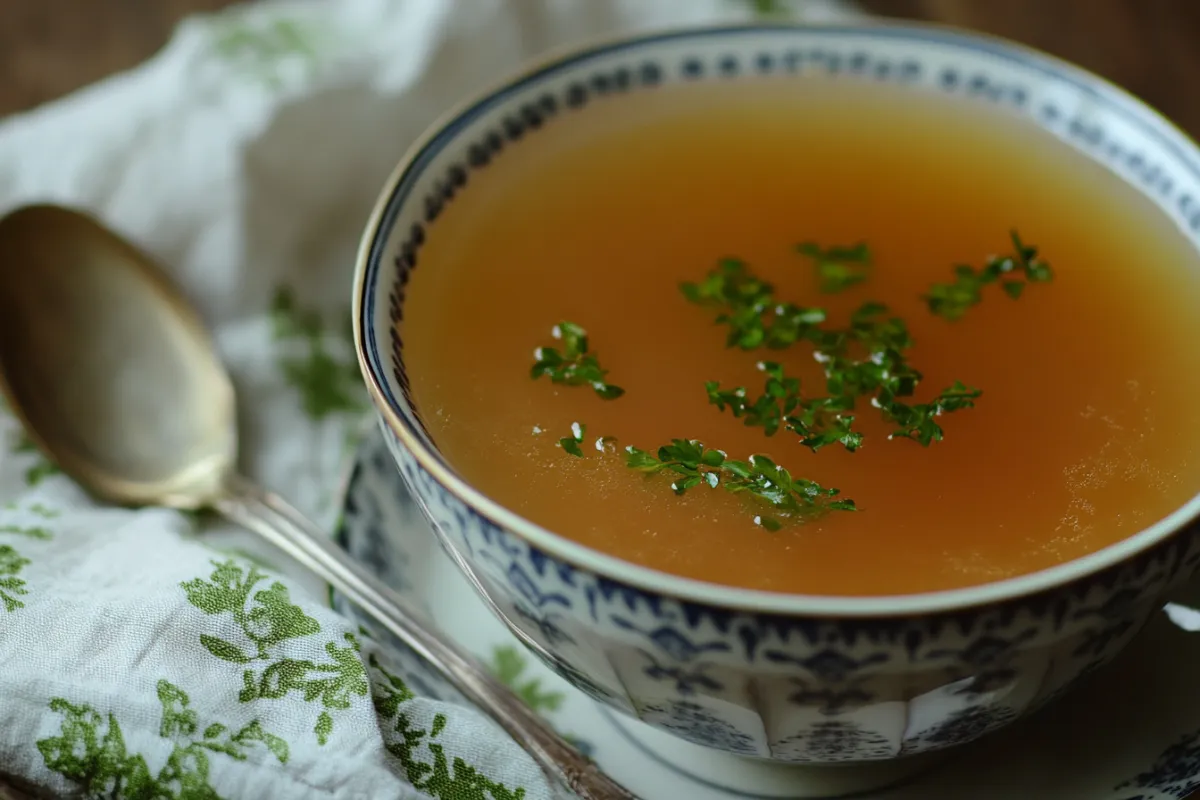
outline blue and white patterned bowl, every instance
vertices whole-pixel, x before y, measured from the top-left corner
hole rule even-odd
[[[975,588],[901,597],[849,598],[784,595],[722,587],[664,574],[593,551],[520,518],[469,486],[440,455],[411,401],[398,322],[403,315],[407,277],[420,264],[421,246],[444,206],[471,189],[471,176],[515,147],[533,147],[558,117],[603,105],[607,114],[621,113],[622,97],[679,82],[750,80],[761,74],[843,73],[894,86],[897,92],[942,92],[973,102],[1004,104],[1106,166],[1155,201],[1194,240],[1200,237],[1200,152],[1184,135],[1132,97],[1080,69],[1007,43],[934,28],[870,25],[859,27],[750,26],[672,32],[601,44],[544,60],[456,111],[418,142],[392,176],[366,229],[355,282],[356,337],[360,360],[395,462],[447,550],[496,612],[532,651],[579,689],[620,711],[697,744],[759,759],[808,764],[889,760],[969,742],[1040,707],[1117,654],[1200,561],[1199,497],[1166,520],[1110,548],[1054,569]]]

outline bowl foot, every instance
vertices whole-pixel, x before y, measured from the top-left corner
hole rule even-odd
[[[874,792],[913,779],[946,760],[948,753],[941,752],[908,757],[900,760],[840,765],[809,765],[776,763],[736,755],[693,744],[636,720],[604,710],[610,722],[630,742],[667,767],[698,782],[744,796],[785,800],[837,800],[841,798],[870,798]]]

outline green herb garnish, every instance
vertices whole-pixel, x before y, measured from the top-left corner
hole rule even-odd
[[[767,374],[763,394],[755,400],[750,401],[744,388],[721,390],[718,382],[710,381],[705,384],[710,403],[722,410],[729,408],[735,417],[742,418],[747,426],[761,426],[767,436],[772,436],[782,427],[799,435],[804,446],[816,451],[827,445],[839,443],[852,452],[862,445],[863,435],[853,430],[854,416],[842,413],[854,409],[854,398],[850,396],[801,398],[799,379],[785,375],[782,366],[773,362],[759,362],[758,368]]]
[[[678,496],[703,483],[713,489],[721,487],[732,493],[747,495],[770,506],[788,517],[812,519],[833,510],[852,511],[858,510],[852,500],[838,500],[839,490],[825,487],[806,479],[796,478],[765,455],[753,455],[747,461],[730,460],[723,451],[706,447],[697,440],[673,439],[671,444],[659,447],[656,454],[630,446],[626,448],[626,462],[629,467],[648,474],[667,471],[678,475],[670,485]],[[782,524],[778,518],[759,515],[755,522],[770,530],[778,530]]]
[[[852,313],[849,327],[845,329],[818,329],[809,337],[815,346],[814,357],[822,366],[826,378],[828,395],[839,397],[854,397],[871,395],[886,387],[897,396],[910,396],[923,376],[908,364],[903,352],[914,344],[903,320],[888,316],[889,308],[881,303],[866,302]]]
[[[825,320],[824,309],[802,307],[787,303],[777,303],[774,298],[774,286],[752,275],[743,261],[726,257],[699,283],[684,282],[679,286],[686,298],[694,303],[724,308],[716,318],[717,324],[728,324],[727,346],[737,346],[746,351],[762,347],[776,349],[785,348],[806,337],[814,328]]]
[[[601,399],[610,400],[618,398],[624,394],[624,389],[604,381],[608,371],[600,367],[597,357],[589,353],[588,335],[585,329],[575,323],[563,321],[553,327],[551,333],[554,338],[563,341],[562,353],[555,347],[539,347],[534,351],[535,362],[531,369],[531,377],[535,379],[547,375],[553,383],[574,386],[589,385]]]
[[[914,395],[924,376],[907,361],[905,352],[914,344],[903,320],[888,316],[888,307],[878,303],[865,303],[853,313],[848,330],[824,332],[817,339],[814,356],[822,365],[826,379],[826,391],[836,408],[854,409],[858,397],[869,397],[872,406],[878,409],[885,420],[900,426],[892,435],[915,440],[925,446],[943,438],[943,431],[932,418],[943,413],[973,406],[973,402],[981,393],[957,383],[930,403],[910,405],[905,402]]]
[[[926,446],[943,438],[944,432],[934,417],[973,406],[981,392],[958,382],[928,403],[909,405],[904,399],[912,397],[924,376],[906,360],[905,351],[913,345],[904,321],[888,315],[887,307],[878,303],[864,303],[852,315],[848,329],[814,328],[804,337],[814,344],[814,357],[825,371],[825,394],[803,398],[799,379],[785,375],[779,363],[761,361],[758,368],[767,374],[763,395],[751,401],[745,388],[721,389],[718,382],[706,382],[708,402],[745,420],[746,425],[763,427],[769,437],[781,427],[800,435],[802,444],[815,451],[832,444],[840,444],[852,452],[863,444],[863,435],[853,429],[854,411],[859,397],[868,397],[886,420],[899,426],[892,436],[911,439]]]
[[[586,431],[586,425],[577,422],[573,422],[571,426],[572,435],[558,439],[558,445],[565,451],[573,456],[582,458],[583,454],[581,446],[583,442]]]
[[[865,242],[850,246],[834,246],[824,249],[815,243],[805,242],[796,246],[797,252],[813,260],[819,282],[820,292],[828,294],[838,293],[866,280],[871,266],[871,253]]]
[[[733,494],[744,494],[779,511],[783,516],[807,521],[835,510],[857,511],[854,501],[837,499],[840,490],[823,487],[814,481],[795,477],[765,455],[757,454],[744,461],[729,459],[723,451],[706,447],[697,440],[673,439],[670,444],[660,447],[654,453],[631,446],[625,448],[625,462],[628,467],[647,474],[653,474],[665,471],[677,475],[670,485],[674,493],[680,495],[702,484],[712,489],[723,488]],[[582,445],[586,436],[587,425],[575,421],[571,427],[572,434],[559,440],[558,445],[575,457],[584,458]],[[615,452],[615,437],[605,436],[596,439],[594,448],[602,454]],[[773,532],[783,524],[778,517],[757,515],[755,522]]]
[[[931,312],[950,320],[956,320],[962,317],[969,308],[981,302],[983,287],[998,282],[1009,297],[1016,299],[1020,297],[1027,284],[1050,282],[1054,275],[1049,264],[1039,259],[1037,248],[1025,245],[1015,230],[1010,234],[1014,249],[1014,255],[990,258],[982,269],[978,270],[968,265],[959,265],[954,268],[955,279],[954,283],[934,284],[923,298]]]
[[[889,438],[910,438],[927,447],[931,442],[943,440],[944,432],[935,418],[945,413],[974,407],[974,401],[983,393],[956,380],[952,386],[944,390],[931,402],[909,406],[882,391],[876,400],[888,420],[898,425],[898,429],[891,434]]]

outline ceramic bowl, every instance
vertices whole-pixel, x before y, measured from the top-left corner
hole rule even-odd
[[[969,589],[898,597],[850,598],[785,595],[722,587],[655,572],[580,546],[515,515],[468,485],[440,455],[411,399],[398,323],[404,315],[406,283],[443,208],[472,187],[472,178],[513,149],[537,147],[540,131],[581,110],[621,114],[622,98],[681,82],[753,80],[760,75],[839,73],[892,86],[896,92],[939,92],[973,102],[1005,105],[1099,162],[1147,195],[1193,239],[1200,237],[1200,151],[1182,134],[1132,96],[1075,67],[1008,43],[935,28],[868,24],[860,27],[750,26],[677,31],[594,45],[542,61],[463,106],[425,135],[392,175],[366,230],[356,274],[354,301],[358,352],[393,458],[444,547],[497,614],[538,657],[580,690],[615,709],[690,742],[747,757],[801,764],[886,761],[966,744],[1039,708],[1114,657],[1200,561],[1196,500],[1154,527],[1083,559],[1023,577]]]
[[[905,786],[871,791],[889,782],[887,772],[906,774],[919,757],[848,767],[804,767],[739,757],[689,744],[610,710],[566,686],[539,663],[514,651],[515,639],[488,611],[451,559],[445,556],[397,472],[382,435],[376,428],[361,440],[345,482],[336,541],[436,622],[438,630],[505,676],[574,744],[642,800],[796,800],[854,795],[855,800],[1184,800],[1200,787],[1200,693],[1194,691],[1200,660],[1200,581],[1194,580],[1151,620],[1131,648],[1047,713],[1010,727],[971,746],[952,749],[950,762],[905,782]],[[424,662],[383,631],[374,630],[377,639],[398,649],[397,673],[416,694],[449,702],[466,702]],[[370,631],[377,623],[334,591],[330,597],[336,609]]]

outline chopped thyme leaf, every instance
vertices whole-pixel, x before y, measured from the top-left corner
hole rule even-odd
[[[718,382],[710,381],[705,384],[709,402],[720,410],[728,409],[749,426],[760,426],[769,437],[781,427],[800,436],[803,445],[815,451],[836,443],[853,452],[863,445],[864,436],[853,427],[857,398],[868,397],[886,420],[899,426],[891,437],[909,438],[925,446],[943,439],[944,432],[934,417],[973,406],[981,392],[958,382],[928,403],[909,405],[901,399],[911,397],[924,376],[907,362],[904,352],[913,344],[903,320],[887,316],[888,307],[877,303],[864,303],[854,312],[848,329],[815,328],[809,338],[815,344],[814,357],[822,366],[826,381],[824,396],[802,397],[799,379],[785,375],[779,363],[761,361],[758,368],[767,374],[763,394],[751,401],[745,388],[721,389]]]
[[[955,279],[953,283],[934,284],[923,298],[926,302],[930,311],[949,320],[956,320],[962,317],[968,309],[981,302],[983,286],[999,282],[1007,295],[1014,300],[1021,296],[1027,284],[1050,282],[1053,278],[1053,272],[1049,264],[1039,259],[1037,247],[1024,245],[1015,229],[1010,235],[1014,250],[1013,255],[991,258],[980,271],[968,265],[959,265],[954,268]]]
[[[764,388],[764,393],[756,400],[749,402],[746,389],[741,387],[731,390],[720,390],[718,381],[710,381],[705,384],[709,402],[721,410],[729,408],[735,418],[744,418],[746,426],[761,426],[768,437],[774,435],[784,423],[785,417],[793,412],[800,401],[799,379],[785,376],[780,366],[772,362],[760,362],[757,367],[768,374]]]
[[[586,433],[586,426],[578,422],[574,422],[571,426],[572,435],[558,439],[558,445],[569,454],[582,459],[583,455],[581,446]]]
[[[697,440],[673,439],[671,444],[660,447],[655,454],[631,446],[626,448],[626,463],[630,468],[650,474],[667,471],[677,475],[670,487],[680,495],[701,484],[714,488],[722,487],[733,494],[745,494],[776,509],[788,516],[803,520],[813,519],[832,510],[857,511],[853,500],[838,500],[839,490],[823,487],[813,481],[795,477],[764,455],[753,455],[746,461],[730,460],[723,451],[706,447]],[[759,516],[755,521],[771,530],[778,530],[779,522],[772,517],[767,523]]]
[[[773,362],[760,362],[757,367],[767,374],[763,395],[753,401],[748,401],[746,389],[721,390],[717,382],[706,382],[706,388],[710,403],[722,410],[729,408],[735,417],[744,419],[746,426],[761,426],[767,436],[772,436],[781,427],[800,435],[802,444],[816,451],[829,444],[840,443],[850,451],[856,450],[862,443],[863,436],[851,428],[855,417],[841,413],[855,408],[853,396],[801,398],[799,379],[785,375],[781,366]]]
[[[789,303],[777,303],[774,298],[774,287],[750,273],[744,261],[726,257],[699,283],[684,282],[679,288],[688,300],[699,305],[719,306],[723,309],[716,318],[716,324],[728,324],[727,346],[750,350],[762,347],[781,349],[807,337],[814,328],[825,320],[824,309],[799,307]]]
[[[834,510],[857,511],[854,501],[838,499],[839,490],[824,487],[813,481],[795,477],[764,455],[753,455],[746,462],[729,459],[723,451],[706,447],[697,440],[674,439],[653,453],[630,446],[625,447],[625,463],[629,468],[648,474],[666,472],[673,475],[672,490],[679,496],[702,484],[711,489],[723,488],[733,494],[744,494],[775,509],[788,519],[807,522]],[[558,445],[574,457],[584,457],[581,446],[586,434],[586,426],[577,422],[572,424],[572,435],[559,440]],[[595,440],[595,448],[602,453],[615,452],[615,437],[605,436]],[[777,517],[755,516],[755,522],[769,530],[778,530],[783,524]]]
[[[840,444],[852,453],[863,445],[863,435],[853,429],[855,415],[836,413],[845,410],[846,398],[838,398],[822,398],[804,403],[803,414],[787,417],[788,429],[800,435],[802,444],[815,452],[828,445]]]
[[[553,383],[572,386],[589,385],[601,399],[610,400],[618,398],[624,394],[624,389],[604,381],[608,371],[601,368],[595,355],[589,354],[588,334],[581,326],[564,320],[552,328],[552,336],[563,343],[562,352],[553,347],[539,347],[534,351],[535,362],[531,369],[531,377],[535,380],[543,375],[549,377]]]
[[[944,432],[935,418],[943,414],[974,407],[974,401],[983,393],[956,380],[952,386],[944,390],[931,402],[909,406],[892,398],[885,399],[882,392],[878,400],[886,418],[900,426],[891,436],[912,439],[926,446],[935,441],[942,441]]]
[[[869,302],[863,304],[852,314],[850,328],[843,330],[820,331],[814,338],[816,349],[814,357],[822,366],[825,374],[827,394],[834,397],[870,396],[887,386],[896,396],[911,396],[922,377],[921,373],[908,364],[903,352],[914,344],[902,319],[894,317],[887,318],[888,308],[880,303]],[[861,353],[856,357],[851,355],[852,350]]]
[[[865,242],[850,246],[833,246],[825,250],[813,242],[805,242],[796,246],[797,252],[813,260],[819,282],[820,292],[828,294],[838,293],[866,280],[872,261],[870,251]]]

